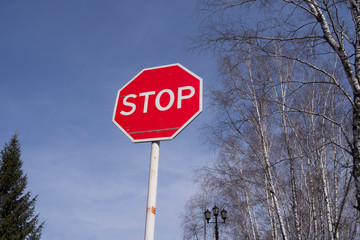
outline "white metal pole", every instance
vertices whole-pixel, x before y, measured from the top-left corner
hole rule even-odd
[[[156,203],[157,188],[158,174],[159,154],[160,142],[158,141],[154,141],[151,145],[151,157],[150,161],[149,180],[148,186],[147,207],[146,215],[145,232],[145,240],[154,240],[155,223]]]

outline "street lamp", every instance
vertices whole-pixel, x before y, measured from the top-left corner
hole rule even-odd
[[[216,240],[220,240],[219,239],[218,222],[219,208],[215,205],[212,210],[215,217],[215,222],[209,222],[211,218],[211,213],[207,208],[206,211],[204,213],[205,218],[207,221],[207,223],[215,223],[215,234]],[[225,221],[227,218],[227,212],[224,208],[220,213],[222,220],[223,218],[223,223],[225,223]]]

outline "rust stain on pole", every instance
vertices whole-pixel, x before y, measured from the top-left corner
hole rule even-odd
[[[147,212],[150,212],[154,214],[155,216],[156,212],[156,208],[154,207],[150,207],[152,208],[147,208]]]

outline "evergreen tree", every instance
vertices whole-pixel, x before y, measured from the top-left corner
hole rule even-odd
[[[22,167],[23,163],[21,159],[20,144],[16,133],[11,140],[5,146],[1,152],[0,167],[0,240],[20,240],[29,239],[33,240],[40,239],[42,230],[44,223],[39,224],[38,215],[34,215],[35,204],[37,196],[31,198],[30,192],[26,192],[27,180],[27,176],[23,172]]]

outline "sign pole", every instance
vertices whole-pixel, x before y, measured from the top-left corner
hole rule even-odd
[[[144,240],[154,240],[157,189],[159,156],[160,141],[169,140],[173,139],[177,135],[196,117],[202,112],[202,79],[180,64],[179,63],[144,69],[133,78],[118,91],[114,108],[112,122],[133,142],[152,142],[151,147],[151,154],[149,175],[146,216]]]
[[[155,223],[156,203],[157,188],[158,176],[159,153],[160,145],[160,141],[154,141],[151,145],[151,157],[150,161],[149,180],[148,186],[147,207],[146,213],[145,234],[145,240],[154,240]]]

